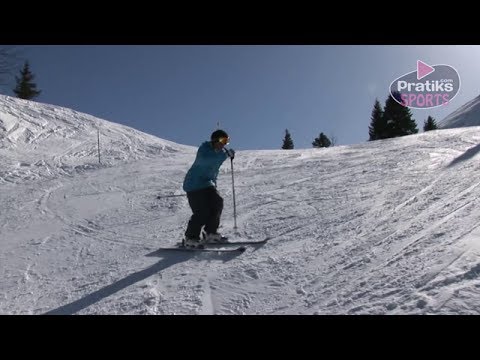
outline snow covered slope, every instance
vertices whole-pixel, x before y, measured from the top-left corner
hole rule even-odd
[[[50,173],[30,172],[36,176],[29,181],[9,174],[0,187],[0,314],[480,314],[480,127],[433,131],[405,137],[323,149],[238,151],[234,162],[238,234],[234,234],[231,174],[229,161],[222,166],[218,184],[225,201],[221,231],[237,239],[260,239],[268,236],[272,239],[264,245],[251,246],[244,254],[181,253],[156,251],[160,247],[171,246],[181,238],[191,212],[185,197],[180,196],[183,178],[195,155],[194,151],[177,151],[180,146],[114,125],[99,124],[114,142],[122,140],[130,146],[119,147],[110,166],[70,172],[68,177],[56,169],[71,163],[95,162],[95,156],[80,151],[95,147],[77,133],[94,134],[94,126],[79,124],[78,116],[96,125],[96,119],[63,109],[49,137],[47,122],[38,120],[45,107],[9,99],[3,105],[1,118],[6,129],[3,137],[4,151],[34,168],[39,152],[49,163]],[[20,137],[20,126],[29,128],[32,135]],[[14,120],[8,114],[20,119],[16,132]]]
[[[480,95],[474,99],[468,102],[438,123],[439,127],[444,129],[451,128],[455,128],[473,126],[480,126]]]
[[[100,133],[101,161],[104,166],[109,166],[121,162],[160,156],[167,157],[179,151],[195,151],[192,147],[184,146],[146,134],[126,126],[117,124],[66,108],[0,95],[0,183],[22,179],[27,180],[38,179],[59,174],[70,174],[87,169],[99,167],[98,152],[98,140],[97,129]]]

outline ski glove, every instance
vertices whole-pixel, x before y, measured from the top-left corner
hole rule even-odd
[[[235,156],[235,151],[232,149],[225,149],[226,152],[229,157],[233,160]]]

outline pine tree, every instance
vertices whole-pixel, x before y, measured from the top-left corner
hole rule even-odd
[[[426,131],[434,130],[438,129],[438,127],[435,121],[435,119],[430,116],[429,115],[427,119],[424,123],[424,125],[423,129],[426,133]]]
[[[287,128],[285,131],[285,136],[283,142],[282,149],[294,149],[294,146],[293,141],[289,132]]]
[[[321,148],[322,147],[329,147],[331,144],[331,142],[329,138],[322,132],[323,133],[320,133],[319,137],[314,139],[314,142],[312,142],[313,147]]]
[[[30,100],[38,96],[42,92],[36,89],[36,85],[33,81],[34,77],[30,70],[28,61],[26,61],[23,68],[20,72],[21,76],[20,78],[16,77],[16,86],[13,90],[17,97],[23,99]]]
[[[409,108],[399,103],[395,99],[402,101],[399,92],[395,92],[387,98],[384,110],[383,120],[386,125],[386,130],[387,138],[391,138],[414,134],[419,133],[414,119],[412,119],[412,114]]]
[[[377,98],[375,101],[374,107],[372,111],[371,118],[371,122],[369,128],[369,141],[381,139],[385,139],[387,137],[386,130],[386,123],[384,120],[383,113],[384,113],[380,103]]]

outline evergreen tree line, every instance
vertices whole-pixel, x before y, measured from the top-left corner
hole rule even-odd
[[[326,136],[322,131],[319,136],[312,141],[312,146],[317,148],[334,146],[335,142],[335,138],[333,136],[330,138]],[[283,141],[282,149],[288,150],[289,149],[294,149],[294,144],[290,133],[287,128],[285,131],[285,135]]]
[[[412,116],[411,110],[407,107],[394,100],[397,99],[401,102],[400,93],[395,92],[387,98],[385,105],[383,108],[377,98],[375,101],[371,116],[371,120],[369,128],[369,141],[391,138],[409,135],[418,133],[418,131],[416,123]],[[427,119],[424,123],[423,131],[428,131],[438,129],[438,127],[434,119],[429,115]]]
[[[369,141],[391,138],[414,134],[418,133],[417,126],[410,109],[396,101],[395,99],[401,99],[399,92],[389,95],[383,108],[380,103],[376,98],[371,115],[371,121],[369,127]],[[335,142],[329,139],[323,132],[312,142],[312,146],[317,148],[333,146]],[[425,132],[438,129],[435,119],[430,115],[424,123],[423,129]],[[283,142],[282,149],[295,149],[291,135],[287,128]]]

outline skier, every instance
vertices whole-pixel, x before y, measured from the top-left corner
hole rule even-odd
[[[211,135],[211,139],[202,143],[197,152],[196,158],[186,175],[183,184],[183,190],[186,192],[189,204],[193,214],[190,219],[185,234],[185,238],[184,245],[188,247],[201,247],[202,240],[200,234],[203,226],[206,234],[203,242],[222,242],[222,236],[217,232],[220,222],[221,214],[223,210],[223,199],[219,194],[216,188],[216,184],[219,168],[228,157],[234,160],[235,152],[233,149],[226,149],[225,145],[229,144],[230,139],[227,133],[222,130],[216,130]]]

